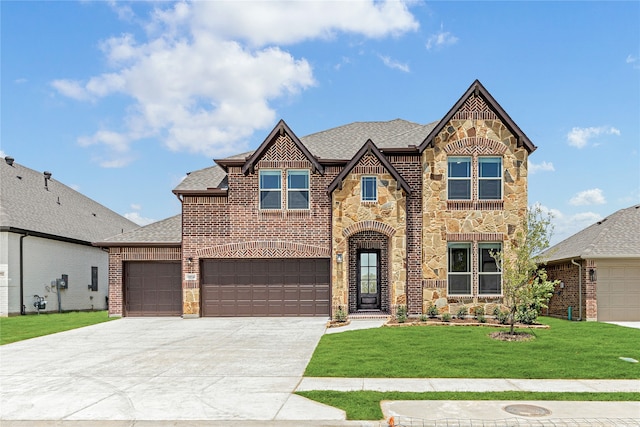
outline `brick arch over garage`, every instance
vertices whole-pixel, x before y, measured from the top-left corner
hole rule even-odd
[[[343,229],[342,233],[344,237],[349,237],[357,233],[364,231],[372,231],[380,233],[385,235],[389,237],[393,237],[396,233],[396,230],[391,226],[382,222],[371,220],[361,221],[353,224]]]
[[[244,242],[231,243],[199,249],[196,253],[198,258],[326,258],[330,257],[329,248],[294,242],[284,241],[248,241]]]

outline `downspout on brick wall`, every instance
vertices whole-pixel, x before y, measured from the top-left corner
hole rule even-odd
[[[24,304],[24,267],[23,244],[23,239],[29,236],[28,234],[24,234],[20,236],[19,251],[20,263],[19,261],[20,279],[20,315],[26,315],[26,308]]]
[[[574,261],[576,260],[571,259],[571,263],[579,267],[579,317],[578,321],[582,321],[582,265]]]

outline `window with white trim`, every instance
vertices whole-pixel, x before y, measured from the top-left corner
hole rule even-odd
[[[472,295],[472,272],[471,243],[448,243],[448,295]]]
[[[502,199],[502,157],[478,157],[478,200],[498,200]]]
[[[259,170],[259,199],[260,209],[281,209],[282,197],[281,198],[282,178],[282,170]]]
[[[501,288],[502,274],[497,262],[493,255],[502,251],[502,243],[478,243],[478,291],[479,295],[500,295],[502,292]]]
[[[361,200],[369,202],[373,201],[373,202],[377,201],[377,178],[374,176],[363,176],[361,179]]]
[[[472,164],[471,157],[448,157],[448,200],[471,200],[472,190],[471,174]]]
[[[304,209],[309,209],[309,170],[287,170],[287,209],[293,210]]]

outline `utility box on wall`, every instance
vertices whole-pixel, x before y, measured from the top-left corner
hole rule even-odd
[[[68,275],[64,274],[62,274],[60,279],[56,279],[56,285],[57,289],[67,289],[68,287]]]

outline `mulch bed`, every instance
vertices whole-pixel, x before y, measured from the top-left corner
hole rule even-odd
[[[422,321],[412,318],[403,323],[399,323],[395,318],[390,319],[385,325],[390,327],[415,326],[480,326],[499,327],[504,328],[510,326],[503,324],[492,318],[487,318],[484,323],[478,322],[474,317],[460,319],[458,318],[453,318],[447,322],[437,318],[430,318],[426,321]],[[537,324],[530,325],[520,324],[516,324],[515,327],[522,329],[524,328],[529,329],[548,329],[549,325]]]

